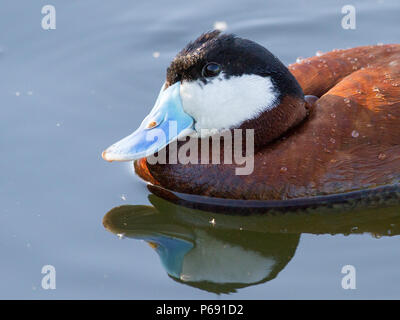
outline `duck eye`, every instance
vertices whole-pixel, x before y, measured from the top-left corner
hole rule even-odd
[[[202,72],[203,77],[214,77],[218,75],[221,71],[221,67],[219,64],[215,63],[211,62],[213,63],[209,63],[204,66]]]

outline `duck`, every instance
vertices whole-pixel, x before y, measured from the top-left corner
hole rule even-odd
[[[389,188],[400,199],[400,44],[382,44],[335,50],[297,61],[287,67],[274,55],[258,43],[233,35],[214,30],[203,34],[180,51],[167,69],[166,78],[154,107],[135,132],[106,149],[101,156],[108,161],[133,161],[136,174],[152,185],[178,193],[217,199],[280,201],[308,199],[325,199],[330,196],[363,195],[371,191]],[[223,138],[217,150],[210,147],[205,153],[192,151],[188,141],[199,145],[227,132],[232,133],[247,151],[248,145],[253,166],[248,174],[238,174],[238,168],[243,168],[243,161],[211,163],[213,153],[222,160],[232,142]],[[180,153],[199,161],[178,161],[170,155]],[[204,153],[209,155],[208,161],[203,161]]]

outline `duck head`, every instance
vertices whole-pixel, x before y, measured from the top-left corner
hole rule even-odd
[[[202,35],[193,42],[189,43],[173,60],[167,70],[166,80],[162,87],[155,104],[149,115],[145,118],[138,129],[128,136],[106,149],[101,156],[107,161],[125,161],[134,160],[152,155],[165,147],[170,143],[187,135],[208,136],[225,130],[242,129],[254,129],[254,139],[255,147],[262,146],[275,139],[307,117],[307,111],[302,89],[291,73],[274,55],[257,43],[228,34],[222,34],[217,30]]]

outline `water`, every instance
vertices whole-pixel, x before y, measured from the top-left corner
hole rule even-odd
[[[0,184],[0,242],[2,257],[0,281],[0,298],[56,299],[71,298],[123,298],[144,299],[217,298],[220,287],[195,287],[169,277],[158,256],[147,243],[137,240],[171,232],[186,240],[178,242],[180,250],[197,239],[206,239],[205,256],[212,258],[213,249],[229,248],[227,256],[219,259],[220,266],[236,257],[238,266],[247,259],[255,263],[244,267],[253,272],[245,279],[240,279],[240,270],[230,270],[230,280],[221,278],[225,274],[206,264],[199,270],[193,270],[193,261],[204,263],[198,253],[185,268],[186,276],[247,282],[236,292],[222,297],[235,299],[316,298],[398,298],[400,252],[395,225],[400,208],[384,209],[386,221],[383,227],[370,216],[379,215],[380,208],[352,226],[354,213],[343,229],[333,227],[340,222],[331,217],[321,222],[304,216],[298,221],[289,215],[282,221],[265,218],[250,218],[265,229],[250,229],[243,218],[232,225],[230,219],[178,210],[179,217],[170,214],[168,207],[158,230],[151,215],[139,234],[135,229],[137,207],[128,207],[132,221],[118,232],[122,239],[102,226],[103,217],[112,208],[122,205],[150,205],[146,186],[134,176],[128,164],[109,164],[100,159],[102,150],[137,127],[152,105],[165,75],[165,70],[175,53],[187,43],[218,22],[229,31],[263,44],[287,64],[294,62],[298,56],[309,57],[317,52],[369,44],[399,42],[399,1],[352,1],[357,11],[357,30],[344,30],[341,26],[341,9],[348,1],[294,1],[290,5],[281,1],[243,1],[233,5],[231,1],[169,2],[117,0],[107,4],[92,0],[51,1],[56,9],[56,30],[43,30],[41,9],[48,1],[5,0],[0,11],[0,134],[2,178]],[[341,268],[349,263],[357,269],[357,290],[343,290]],[[44,290],[41,286],[43,265],[53,265],[56,269],[56,290]],[[277,273],[274,278],[268,279],[268,272]],[[244,231],[243,239],[237,234]]]

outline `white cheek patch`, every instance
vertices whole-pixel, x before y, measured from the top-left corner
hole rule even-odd
[[[270,77],[263,77],[256,75],[249,75],[233,76],[227,79],[221,75],[204,84],[201,80],[189,82],[182,82],[180,92],[184,111],[194,118],[196,122],[195,128],[198,133],[201,129],[222,130],[237,127],[242,123],[247,120],[255,118],[263,112],[273,109],[276,106],[279,94],[271,81]]]

